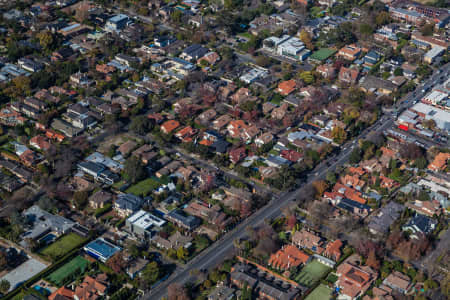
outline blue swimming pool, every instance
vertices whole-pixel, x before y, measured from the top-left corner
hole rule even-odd
[[[45,296],[50,295],[51,293],[51,291],[46,288],[44,288],[38,285],[37,285],[33,287],[36,291]]]
[[[41,239],[40,241],[46,244],[48,244],[52,242],[56,239],[57,236],[51,233],[48,234],[42,238]]]

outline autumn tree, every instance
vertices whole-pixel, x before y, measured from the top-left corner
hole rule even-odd
[[[49,50],[53,44],[54,43],[54,39],[52,34],[48,31],[42,31],[37,34],[37,37],[41,46],[42,47],[46,50]]]
[[[381,11],[376,17],[375,21],[378,26],[380,26],[388,24],[390,21],[390,16],[388,12],[384,11]]]
[[[179,260],[183,260],[184,261],[187,257],[189,253],[188,253],[187,249],[182,246],[180,246],[177,250],[177,257]]]
[[[299,37],[300,39],[305,45],[308,49],[312,50],[314,49],[314,45],[313,45],[311,36],[307,31],[303,30],[300,33]]]
[[[176,283],[173,283],[168,286],[168,300],[189,300],[190,298],[185,287],[180,284]]]
[[[376,256],[374,248],[369,251],[369,254],[366,261],[366,265],[367,265],[372,268],[376,270],[378,270],[380,267],[380,263]]]
[[[323,180],[317,180],[312,183],[316,191],[315,197],[317,198],[321,197],[326,190],[327,190],[328,186],[328,184]]]
[[[111,268],[115,273],[121,273],[126,267],[126,263],[123,258],[122,253],[115,253],[107,262],[107,266]]]
[[[14,98],[16,98],[22,96],[30,95],[31,93],[31,80],[29,77],[25,76],[19,76],[12,79],[11,83],[12,83],[10,87],[8,87],[5,91],[5,93]]]
[[[336,126],[332,129],[332,135],[333,141],[339,144],[343,143],[347,138],[347,134],[345,130],[342,127]]]

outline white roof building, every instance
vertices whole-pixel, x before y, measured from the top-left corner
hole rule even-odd
[[[425,96],[425,97],[421,100],[427,103],[432,103],[430,104],[436,105],[440,104],[442,102],[446,102],[446,101],[448,97],[448,93],[442,92],[444,91],[435,90]]]
[[[441,109],[428,105],[424,103],[416,103],[411,109],[411,110],[416,112],[422,117],[427,120],[434,120],[436,124],[437,127],[442,130],[450,131],[450,113]]]

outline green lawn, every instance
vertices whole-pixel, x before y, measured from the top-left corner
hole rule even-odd
[[[322,48],[317,51],[316,51],[309,57],[312,59],[322,61],[327,59],[336,53],[336,50],[331,49],[327,48]]]
[[[310,287],[312,286],[325,276],[331,269],[331,268],[321,263],[317,260],[313,260],[305,266],[297,276],[296,275],[295,281],[296,281],[305,286]]]
[[[307,296],[305,300],[328,300],[332,298],[332,290],[328,287],[325,285],[321,284],[316,288]]]
[[[78,256],[73,259],[49,275],[47,279],[51,282],[56,284],[57,286],[61,286],[67,282],[64,281],[67,281],[76,275],[80,275],[84,273],[88,265],[88,261],[80,256]]]
[[[152,178],[148,178],[148,179],[143,180],[132,186],[126,190],[126,193],[130,193],[135,195],[138,196],[146,196],[156,189],[161,185],[159,182]]]
[[[78,247],[86,241],[86,239],[74,233],[70,233],[64,236],[63,236],[42,250],[41,249],[40,254],[49,259],[55,261],[63,256],[72,250]]]

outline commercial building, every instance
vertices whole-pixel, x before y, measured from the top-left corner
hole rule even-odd
[[[441,109],[422,103],[416,103],[411,109],[412,111],[417,113],[418,115],[426,120],[434,120],[436,124],[437,127],[442,130],[449,131],[450,131],[450,113]]]

